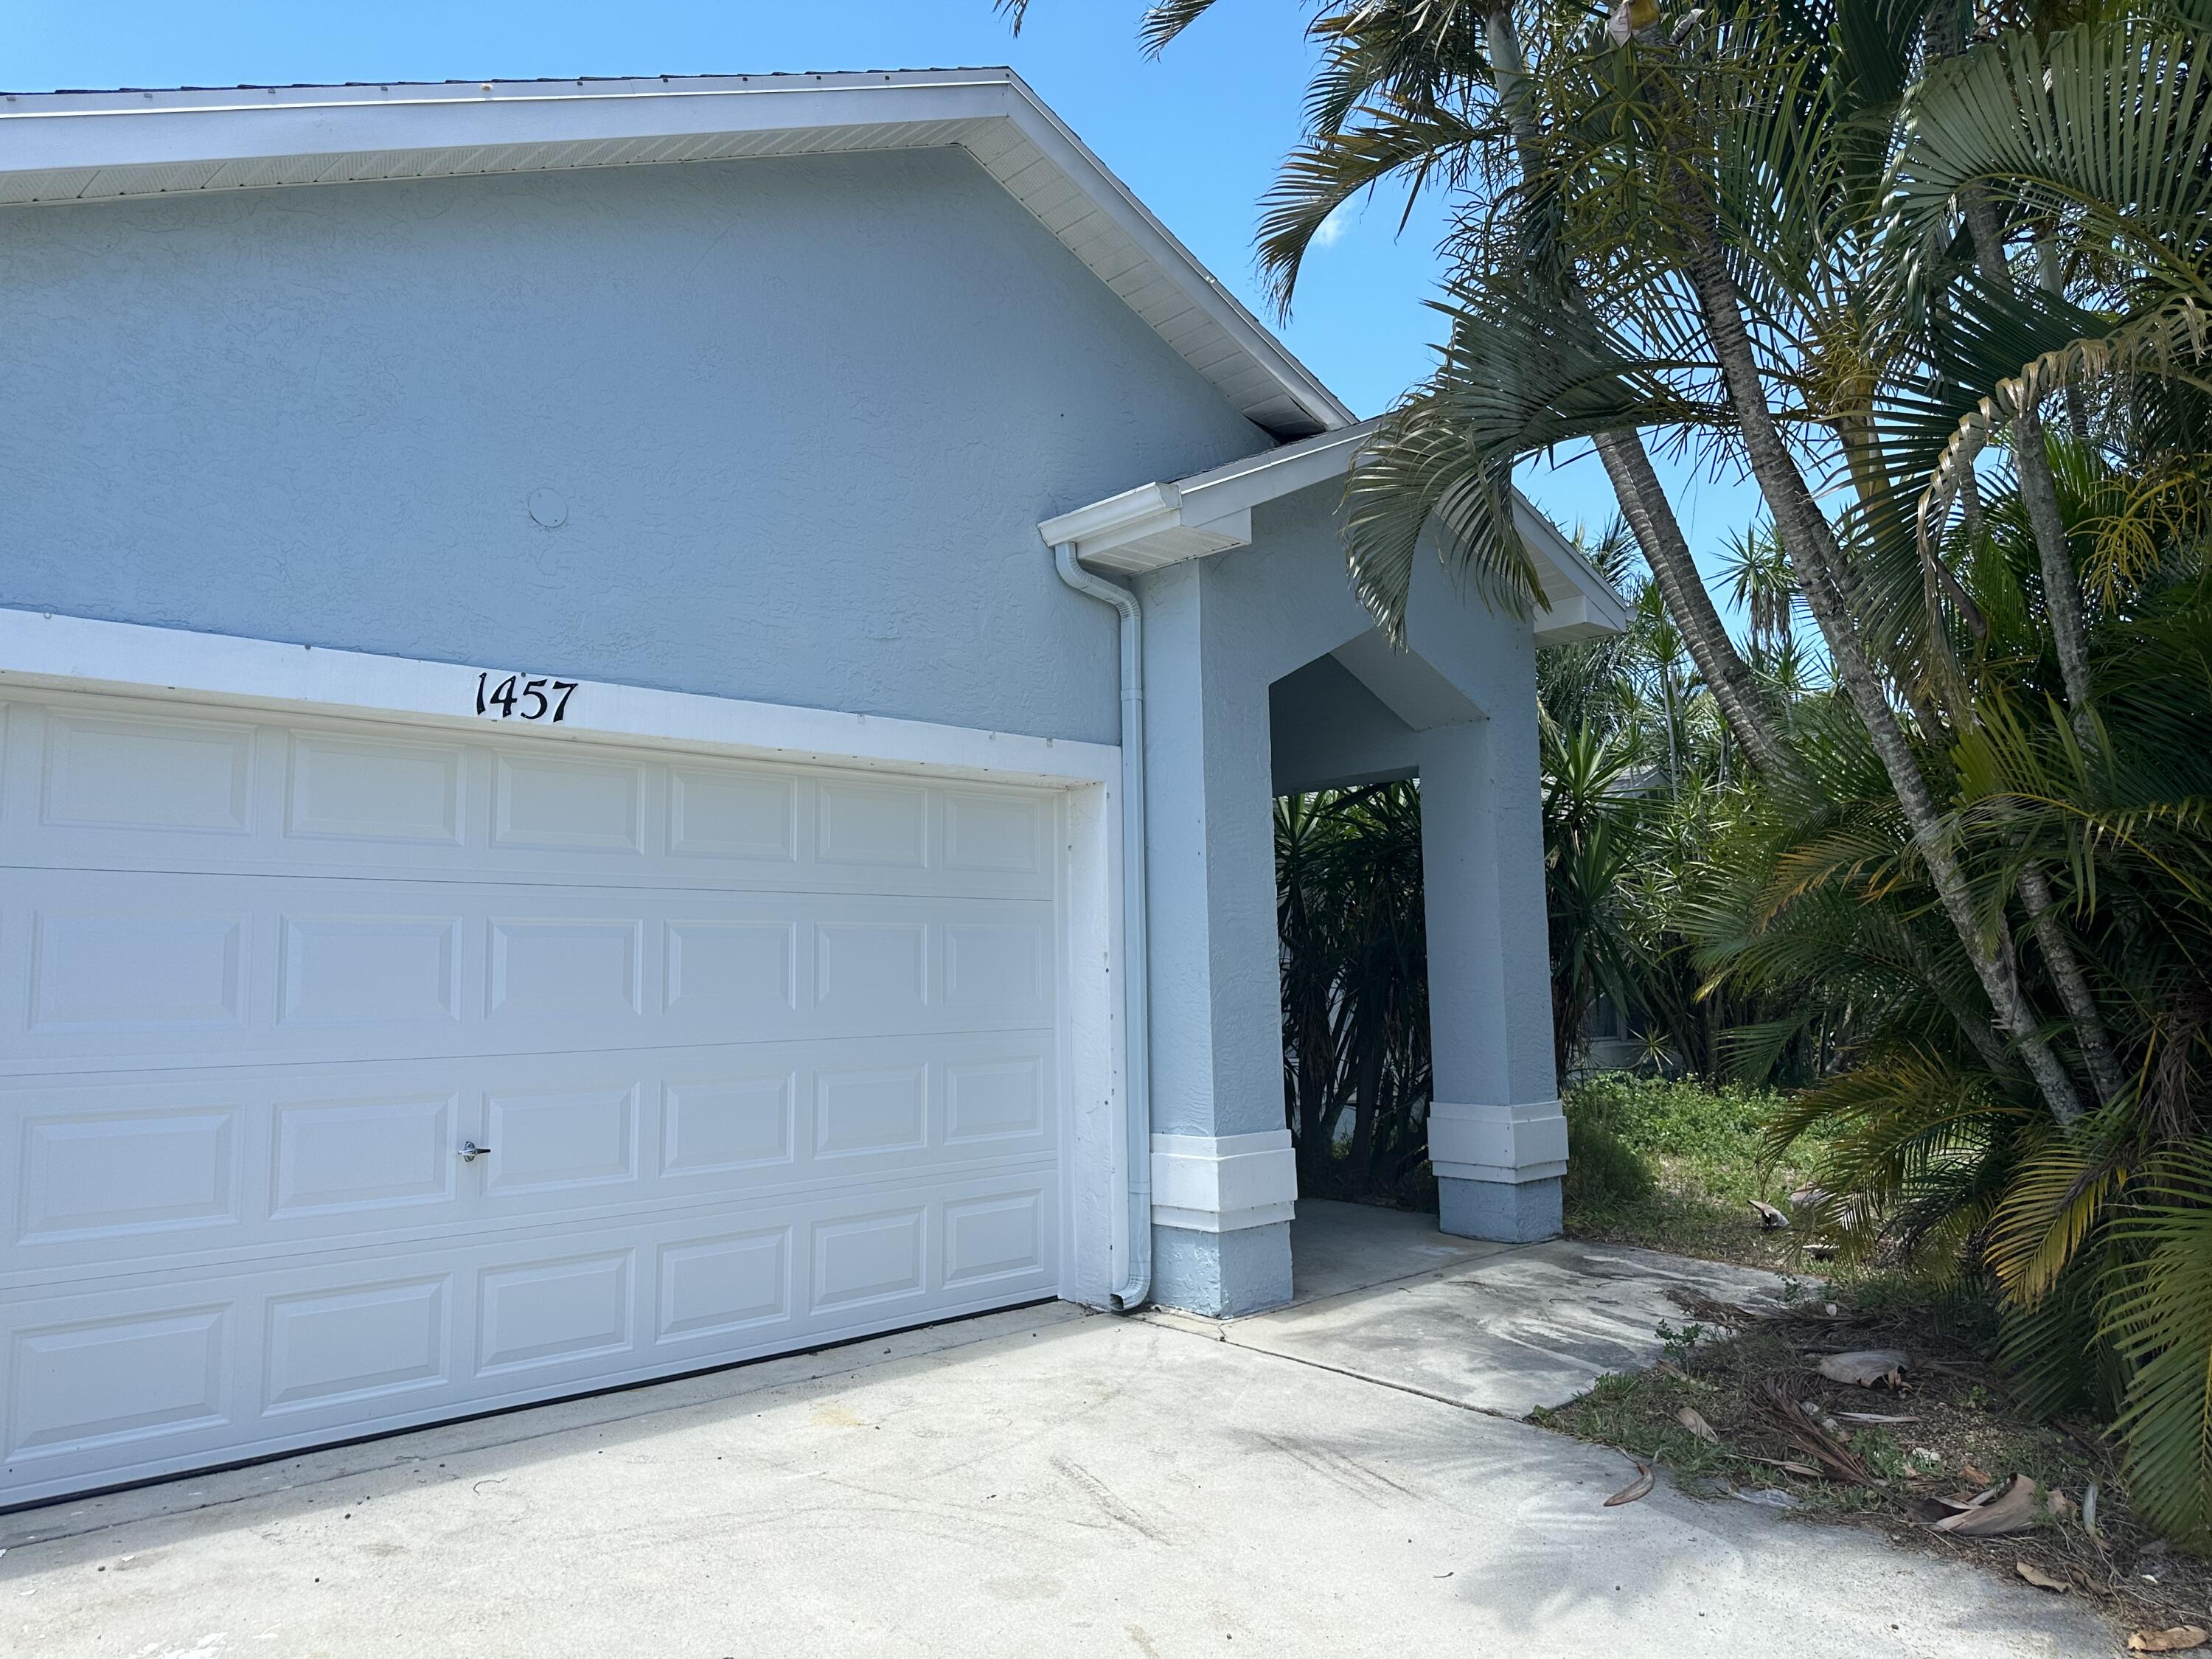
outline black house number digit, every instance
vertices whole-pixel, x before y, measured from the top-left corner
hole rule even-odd
[[[478,715],[537,721],[562,722],[571,696],[580,687],[580,683],[510,673],[495,684],[489,671],[479,672],[475,708]]]

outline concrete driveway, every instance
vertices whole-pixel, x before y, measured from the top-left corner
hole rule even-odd
[[[1308,1203],[1300,1224],[1301,1302],[1286,1310],[1224,1326],[1165,1314],[1129,1321],[1050,1304],[691,1379],[0,1518],[0,1654],[212,1659],[212,1656],[569,1656],[1027,1655],[1513,1655],[1517,1659],[1773,1652],[1800,1659],[2109,1653],[2109,1635],[2087,1610],[1843,1528],[1801,1525],[1742,1503],[1691,1501],[1667,1487],[1618,1510],[1601,1506],[1634,1473],[1620,1457],[1513,1420],[1650,1352],[1670,1283],[1757,1295],[1761,1276],[1632,1251],[1565,1243],[1507,1250],[1446,1239],[1416,1220]]]

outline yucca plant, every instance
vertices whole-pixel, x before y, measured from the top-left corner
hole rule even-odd
[[[1546,718],[1542,732],[1542,804],[1555,1066],[1561,1077],[1573,1070],[1585,1027],[1601,995],[1625,1007],[1638,1007],[1644,975],[1637,939],[1630,929],[1622,893],[1633,863],[1642,852],[1645,803],[1627,787],[1632,757],[1627,750],[1586,723],[1564,728]]]
[[[1426,1110],[1431,1083],[1419,795],[1411,781],[1284,798],[1276,804],[1275,828],[1284,1011],[1284,1079],[1304,1191],[1320,1196],[1345,1188],[1356,1196],[1397,1192],[1426,1158]],[[1346,1113],[1352,1118],[1340,1175],[1338,1148]]]

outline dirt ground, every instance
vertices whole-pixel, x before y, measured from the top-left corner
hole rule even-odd
[[[1534,1414],[1540,1424],[1665,1467],[1684,1491],[1722,1501],[1753,1501],[1806,1521],[1881,1529],[1893,1541],[2094,1604],[2120,1634],[2212,1626],[2212,1567],[2160,1541],[2130,1514],[2113,1449],[2086,1423],[2033,1421],[1987,1360],[1993,1333],[1985,1311],[1971,1299],[1899,1295],[1873,1285],[1863,1298],[1809,1285],[1780,1312],[1757,1316],[1735,1305],[1686,1295],[1664,1358],[1650,1370],[1608,1377],[1570,1405]],[[1834,1381],[1819,1370],[1825,1358],[1877,1349],[1903,1352],[1905,1363],[1869,1387]],[[2020,1528],[1983,1538],[1941,1528],[1935,1522],[1988,1493],[1982,1508],[2005,1498]]]

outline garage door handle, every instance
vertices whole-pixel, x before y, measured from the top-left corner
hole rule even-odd
[[[480,1157],[488,1156],[493,1150],[488,1146],[479,1146],[471,1139],[465,1142],[459,1154],[463,1162],[472,1162]]]

